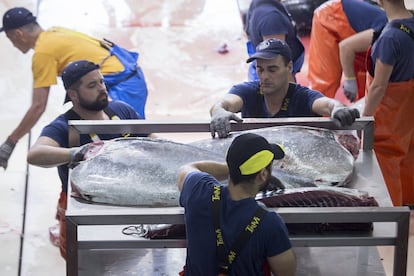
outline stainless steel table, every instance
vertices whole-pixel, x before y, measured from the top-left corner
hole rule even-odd
[[[366,191],[378,201],[380,207],[361,207],[299,208],[274,208],[284,219],[286,223],[355,222],[374,222],[374,229],[372,233],[346,233],[327,235],[314,234],[310,235],[292,235],[291,240],[296,250],[300,251],[299,260],[307,253],[316,250],[318,254],[326,258],[334,256],[342,262],[348,262],[344,255],[357,255],[359,261],[347,263],[348,266],[357,266],[357,271],[364,266],[365,261],[360,265],[361,258],[369,259],[376,265],[366,267],[360,275],[384,275],[379,272],[381,267],[375,246],[380,245],[389,245],[395,247],[394,262],[394,275],[406,275],[409,222],[409,209],[405,207],[392,207],[390,199],[372,147],[372,139],[373,123],[372,118],[358,119],[350,129],[361,131],[364,138],[363,148],[355,164],[355,171],[353,179],[349,187]],[[185,248],[185,240],[149,240],[142,238],[134,238],[123,235],[120,230],[126,225],[149,224],[170,224],[183,223],[183,208],[138,208],[109,206],[81,203],[74,199],[69,197],[66,215],[67,223],[67,275],[78,275],[80,260],[79,255],[84,256],[88,250],[131,250],[139,248]],[[209,123],[203,122],[172,122],[124,121],[71,121],[71,133],[77,135],[85,133],[166,132],[192,132],[209,131]],[[290,118],[286,119],[259,119],[247,120],[242,124],[232,124],[232,130],[239,130],[289,124],[304,125],[337,129],[330,120],[325,118]],[[374,267],[373,274],[365,269]],[[333,259],[331,264],[336,265]],[[319,248],[329,248],[323,250]]]

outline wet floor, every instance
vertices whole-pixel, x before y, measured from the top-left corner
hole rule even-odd
[[[140,52],[139,62],[146,76],[149,92],[146,110],[147,119],[153,120],[209,119],[208,108],[234,84],[246,80],[247,70],[245,47],[246,38],[243,32],[237,1],[207,0],[167,0],[151,1],[119,0],[115,1],[105,0],[45,0],[41,1],[17,0],[0,0],[0,14],[15,6],[25,6],[38,15],[38,21],[45,28],[57,25],[75,29],[101,38],[105,37],[127,48]],[[48,228],[56,223],[54,219],[60,184],[55,169],[44,169],[26,165],[27,147],[37,138],[42,127],[66,109],[62,106],[64,91],[60,82],[52,88],[46,112],[29,135],[20,140],[10,160],[7,171],[0,170],[0,275],[65,275],[65,261],[60,257],[58,249],[49,242]],[[0,44],[2,65],[0,71],[0,142],[4,141],[23,116],[31,103],[31,52],[23,56],[1,33]],[[160,251],[154,251],[141,260],[150,275],[162,275],[153,270],[152,262]],[[298,78],[300,83],[306,84],[306,64]],[[392,259],[388,254],[384,254],[384,261],[390,266]],[[193,138],[181,135],[173,137],[179,140]],[[179,253],[173,256],[183,256]],[[309,41],[304,37],[303,42]]]

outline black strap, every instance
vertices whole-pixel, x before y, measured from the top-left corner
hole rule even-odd
[[[257,228],[260,223],[267,212],[264,208],[258,207],[250,222],[246,225],[243,231],[239,234],[237,238],[232,245],[229,250],[225,246],[222,233],[220,226],[220,205],[222,186],[213,186],[212,201],[213,223],[215,228],[216,238],[216,245],[218,250],[219,260],[219,273],[229,274],[228,273],[232,264],[247,242]]]
[[[115,115],[115,113],[108,105],[105,109],[104,107],[104,111],[112,121],[115,118],[113,117],[118,117],[116,113]]]
[[[65,114],[65,118],[66,116],[67,120],[82,120],[82,119],[79,114],[77,114],[71,107]],[[104,111],[108,116],[111,120],[116,116],[117,116],[115,112],[108,106],[104,109]]]
[[[111,41],[105,38],[102,38],[104,39],[99,41],[101,47],[109,51],[111,50],[111,48],[116,44]]]
[[[219,266],[220,272],[225,266],[226,274],[229,268],[228,263],[226,266],[226,252],[228,251],[225,247],[225,246],[222,233],[220,226],[220,205],[222,186],[213,185],[212,200],[212,210],[213,216],[212,216],[214,228],[215,228],[216,240],[216,245],[219,258]]]
[[[67,119],[68,120],[82,120],[82,119],[79,114],[77,114],[72,108],[68,110],[64,115]],[[104,111],[108,116],[110,119],[111,120],[115,119],[119,119],[119,118],[115,112],[108,106],[104,109]],[[101,140],[99,136],[97,134],[93,133],[89,133],[89,136],[92,141]],[[125,134],[121,134],[121,136],[125,137],[129,137],[131,135],[128,133],[123,133]]]
[[[81,120],[81,118],[72,108],[70,109],[65,113],[65,118],[66,116],[67,120]]]

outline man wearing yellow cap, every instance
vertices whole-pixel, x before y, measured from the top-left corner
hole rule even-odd
[[[256,194],[267,186],[271,177],[271,169],[274,159],[280,159],[284,157],[283,149],[275,144],[269,144],[267,140],[261,136],[251,133],[247,133],[236,137],[230,146],[226,158],[226,163],[221,163],[206,161],[191,163],[180,168],[178,175],[178,185],[180,192],[180,205],[185,208],[185,216],[187,243],[187,257],[183,275],[217,275],[221,273],[225,275],[267,275],[271,272],[275,275],[295,275],[296,261],[284,222],[278,214],[264,210],[255,200]],[[220,186],[219,181],[228,179],[228,186]]]

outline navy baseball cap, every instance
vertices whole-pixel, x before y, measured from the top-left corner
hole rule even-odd
[[[280,55],[292,60],[292,56],[290,47],[288,45],[285,41],[279,39],[275,39],[273,38],[271,39],[265,40],[258,44],[256,48],[256,52],[251,56],[247,60],[246,62],[249,63],[257,59],[273,59]]]
[[[252,133],[246,133],[238,136],[233,140],[227,152],[226,160],[230,172],[234,175],[251,175],[265,168],[274,160],[282,159],[285,155],[283,147],[279,145],[270,143],[262,136]]]
[[[31,23],[36,22],[36,18],[30,11],[23,7],[16,7],[8,10],[3,16],[3,27],[0,28],[0,32],[12,30],[26,25]]]
[[[79,61],[74,61],[68,64],[63,70],[61,76],[64,86],[66,90],[69,88],[81,78],[88,73],[92,71],[96,70],[100,68],[99,65],[94,63],[87,60],[77,60]]]

